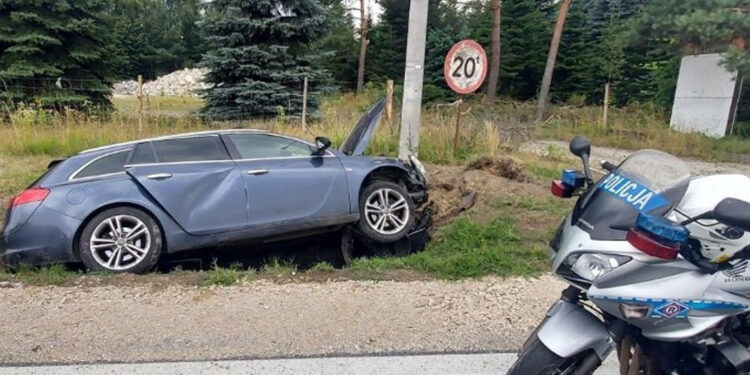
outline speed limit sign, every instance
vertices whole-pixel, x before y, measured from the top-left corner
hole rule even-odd
[[[447,55],[444,64],[444,75],[447,83],[452,90],[459,94],[470,94],[477,90],[482,84],[486,76],[488,67],[486,54],[483,47],[473,40],[464,40],[455,44],[451,49]]]

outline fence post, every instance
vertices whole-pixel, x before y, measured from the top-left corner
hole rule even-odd
[[[453,152],[455,158],[457,155],[459,143],[461,117],[462,113],[461,112],[463,100],[463,96],[459,96],[457,104],[457,108],[455,128],[453,147]]]
[[[393,131],[392,123],[393,117],[393,107],[394,81],[390,79],[387,80],[386,91],[387,96],[386,109],[386,118],[388,122],[390,130]]]
[[[302,113],[302,127],[303,131],[306,130],[306,116],[307,106],[308,84],[308,77],[304,77],[303,86],[303,92]]]
[[[608,119],[608,112],[610,92],[610,84],[608,81],[605,85],[605,87],[603,105],[602,124],[602,128],[606,128],[607,127]]]
[[[143,122],[143,84],[142,75],[138,75],[137,100],[138,98],[138,132],[142,134]]]

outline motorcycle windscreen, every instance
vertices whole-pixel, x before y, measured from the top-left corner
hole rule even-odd
[[[591,190],[577,202],[572,214],[572,222],[589,233],[594,240],[624,240],[628,230],[634,226],[638,214],[642,212],[662,216],[666,214],[679,202],[686,192],[690,179],[688,166],[678,158],[662,152],[653,150],[642,150],[631,155],[614,171],[601,178]]]

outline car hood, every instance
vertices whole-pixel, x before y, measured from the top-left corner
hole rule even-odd
[[[381,99],[368,109],[358,122],[346,140],[342,145],[340,149],[344,154],[351,156],[359,156],[363,154],[367,147],[372,136],[375,131],[380,118],[385,106],[386,101],[385,99]]]

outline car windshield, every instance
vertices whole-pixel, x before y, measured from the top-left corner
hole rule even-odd
[[[683,197],[690,180],[690,172],[687,163],[674,156],[657,150],[641,150],[632,154],[613,171],[601,178],[589,192],[579,200],[573,212],[574,223],[591,234],[592,239],[603,240],[624,239],[628,229],[633,226],[639,212],[646,212],[658,215],[664,215]]]

